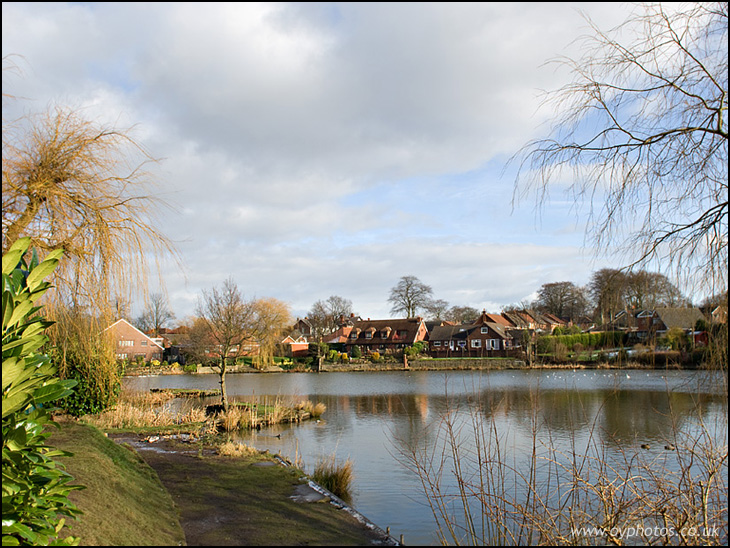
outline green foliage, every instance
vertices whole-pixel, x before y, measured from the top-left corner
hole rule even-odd
[[[405,348],[403,353],[410,358],[414,358],[425,350],[425,344],[421,341],[416,341],[413,345]]]
[[[362,357],[362,352],[359,346],[354,346],[351,352],[351,357],[355,359],[358,359]]]
[[[684,330],[678,327],[675,327],[668,330],[665,334],[657,343],[662,346],[666,345],[672,349],[670,350],[679,350],[687,348],[689,345],[689,340]]]
[[[537,349],[538,353],[543,354],[554,353],[559,345],[573,351],[576,344],[581,344],[581,349],[590,348],[598,349],[603,348],[613,348],[618,346],[622,346],[625,342],[626,335],[621,332],[598,332],[594,333],[582,333],[558,335],[546,335],[538,337],[537,342]]]
[[[49,435],[43,429],[54,424],[51,414],[54,409],[54,402],[69,395],[75,382],[71,380],[60,380],[48,357],[38,352],[47,341],[46,330],[51,324],[38,314],[41,307],[34,304],[51,286],[43,280],[58,264],[61,251],[52,252],[40,263],[34,251],[29,262],[24,259],[30,245],[30,238],[21,238],[2,257],[2,310],[3,318],[2,353],[2,545],[28,545],[73,544],[79,541],[71,537],[59,541],[58,534],[65,521],[62,516],[73,517],[80,513],[68,499],[69,492],[80,487],[67,485],[73,478],[62,470],[53,458],[69,454],[48,446],[45,442]]]
[[[88,414],[100,413],[115,404],[121,390],[121,374],[112,370],[110,375],[105,373],[109,368],[114,369],[118,367],[114,362],[110,362],[107,356],[102,352],[86,354],[71,340],[64,356],[64,377],[73,380],[77,385],[75,392],[63,401],[64,410],[74,416],[78,417]],[[54,361],[60,356],[57,348],[54,352]]]

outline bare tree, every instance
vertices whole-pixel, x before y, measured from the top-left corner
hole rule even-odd
[[[232,279],[228,277],[220,288],[213,288],[208,292],[203,290],[203,297],[197,308],[197,313],[204,322],[206,338],[211,342],[209,353],[217,357],[217,367],[220,380],[222,405],[227,412],[228,406],[228,400],[225,381],[226,371],[228,360],[234,360],[243,353],[245,344],[252,340],[252,333],[250,329],[254,315],[254,311],[252,305],[244,300],[236,284]]]
[[[602,324],[611,322],[620,311],[625,310],[626,306],[626,298],[627,286],[626,274],[621,270],[609,268],[605,268],[594,272],[588,286],[588,291],[595,307],[594,315],[595,320]]]
[[[577,286],[572,282],[566,281],[543,284],[539,290],[535,305],[538,310],[542,312],[551,313],[561,318],[568,318],[572,319],[586,314],[588,307],[588,300],[584,288]]]
[[[429,317],[434,320],[439,321],[445,320],[449,309],[449,303],[442,299],[431,299],[425,308]]]
[[[319,341],[324,334],[333,332],[338,328],[341,317],[349,317],[353,310],[353,305],[351,300],[338,296],[333,295],[324,301],[320,300],[315,302],[308,314],[308,318],[312,325],[315,336]]]
[[[567,171],[572,171],[576,181],[570,188],[577,204],[587,197],[591,203],[589,233],[599,249],[607,249],[615,243],[633,265],[649,264],[656,259],[691,279],[700,278],[726,288],[728,249],[728,143],[727,120],[728,74],[728,6],[727,2],[680,4],[638,4],[638,11],[617,28],[605,33],[589,21],[592,33],[580,39],[581,58],[558,58],[557,62],[571,69],[573,81],[547,96],[546,103],[556,112],[549,138],[529,142],[520,154],[516,197],[537,189],[538,203],[545,203],[552,184],[561,182]]]
[[[155,293],[150,296],[145,309],[141,316],[136,321],[137,325],[143,332],[152,331],[156,337],[160,335],[160,330],[169,322],[175,318],[174,314],[170,309],[167,297],[161,293]]]
[[[444,319],[461,324],[464,323],[470,323],[475,321],[480,316],[480,312],[475,308],[468,306],[452,306],[447,312]]]
[[[640,271],[628,273],[626,277],[626,305],[637,309],[663,307],[674,307],[685,306],[687,303],[678,288],[664,275],[660,273]]]
[[[388,300],[392,305],[391,312],[395,314],[403,314],[409,318],[415,317],[418,310],[426,308],[431,300],[433,291],[431,287],[423,283],[416,276],[403,276],[395,287],[392,288]]]

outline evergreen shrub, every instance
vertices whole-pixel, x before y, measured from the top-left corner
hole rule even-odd
[[[81,512],[67,499],[70,492],[81,487],[68,485],[72,479],[53,458],[71,455],[46,445],[48,426],[57,426],[52,417],[56,402],[72,393],[73,380],[60,380],[48,356],[39,351],[48,341],[46,330],[52,325],[39,314],[41,307],[35,304],[51,285],[43,279],[58,265],[61,251],[52,252],[41,263],[34,251],[29,261],[24,258],[30,246],[30,238],[21,238],[2,257],[2,310],[3,320],[2,343],[2,545],[26,545],[77,544],[79,540],[71,537],[61,540],[58,535],[67,517],[76,517]]]

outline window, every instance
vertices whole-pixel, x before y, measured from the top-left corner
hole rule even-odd
[[[435,346],[441,346],[441,341],[434,341],[433,344]]]
[[[482,344],[481,345],[482,341],[479,339],[473,339],[471,342],[471,347],[474,348],[481,348]]]
[[[365,337],[367,339],[372,339],[372,332],[366,332]]]
[[[481,327],[481,333],[484,334],[488,334],[489,332],[489,328],[485,326]]]
[[[118,342],[118,346],[134,346],[134,341],[130,340],[121,340]]]
[[[147,346],[147,340],[143,340],[140,342],[141,346]]]

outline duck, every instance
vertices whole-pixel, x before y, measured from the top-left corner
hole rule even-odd
[[[674,445],[672,444],[668,444],[664,446],[664,449],[667,450],[672,451],[676,449]]]
[[[647,443],[643,443],[645,444],[641,444],[641,448],[644,449],[648,449],[646,450],[650,449],[650,445]]]

